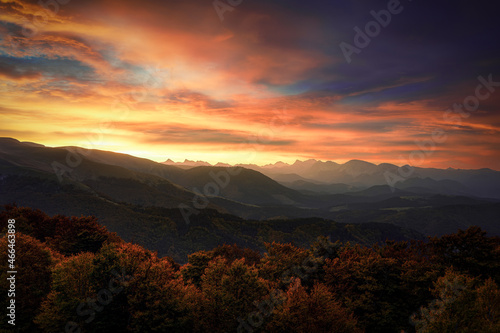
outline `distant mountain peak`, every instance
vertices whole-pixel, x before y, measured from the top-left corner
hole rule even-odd
[[[276,162],[274,165],[277,166],[286,166],[290,165],[281,161]]]
[[[232,167],[230,164],[226,163],[219,162],[213,166],[220,167]]]
[[[8,137],[0,137],[0,141],[11,142],[15,142],[20,143],[20,141],[14,138]]]
[[[293,166],[304,165],[312,165],[318,162],[322,162],[315,159],[309,159],[304,161],[296,160],[293,165]]]
[[[20,143],[33,147],[46,147],[45,145],[32,142],[27,141],[23,141]]]
[[[353,159],[345,163],[343,164],[345,165],[357,165],[372,166],[376,166],[373,163],[357,159]]]
[[[195,161],[186,159],[182,162],[175,162],[169,158],[169,159],[164,162],[161,163],[163,164],[177,166],[213,166],[209,163],[204,161]]]

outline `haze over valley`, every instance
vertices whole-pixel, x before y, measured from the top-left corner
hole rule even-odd
[[[0,309],[0,332],[142,333],[147,332],[200,333],[383,333],[500,332],[500,30],[497,1],[329,0],[84,0],[0,0]]]
[[[269,241],[281,239],[298,241],[296,231],[310,224],[320,223],[327,224],[298,242],[304,243],[330,229],[326,225],[337,224],[359,228],[388,228],[399,239],[442,235],[477,224],[492,235],[500,235],[497,217],[500,210],[500,172],[489,169],[474,170],[415,168],[413,176],[388,186],[386,172],[398,173],[398,166],[387,164],[374,164],[358,160],[354,160],[341,164],[312,160],[261,166],[254,165],[212,166],[207,163],[177,163],[169,162],[161,163],[124,154],[98,150],[84,150],[78,147],[64,147],[54,148],[4,137],[0,141],[1,186],[0,202],[36,208],[51,214],[82,215],[94,215],[112,231],[116,231],[121,236],[180,259],[193,248],[180,248],[173,252],[180,240],[175,237],[191,232],[199,223],[212,230],[199,238],[197,246],[211,246],[225,241],[248,245],[244,232],[240,235],[225,232],[222,236],[213,221],[221,218],[239,229],[246,223],[253,223],[256,229],[261,220],[276,230],[288,229],[288,236],[277,237],[271,231],[263,238]],[[349,238],[363,242],[374,239],[353,234]],[[379,230],[374,238],[381,241],[389,235]],[[341,237],[336,232],[328,231],[331,238]],[[252,241],[253,248],[261,248],[258,242]]]

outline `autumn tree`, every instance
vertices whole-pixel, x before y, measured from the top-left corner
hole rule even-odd
[[[89,332],[84,329],[84,325],[93,320],[92,312],[85,308],[91,298],[95,293],[91,285],[90,277],[93,270],[94,253],[83,253],[78,255],[64,259],[53,268],[52,277],[51,291],[42,305],[40,313],[36,317],[35,321],[44,332],[63,332],[67,329],[76,330],[80,328],[83,332]]]
[[[358,318],[360,326],[371,332],[397,332],[405,327],[411,312],[405,307],[407,296],[402,289],[401,280],[402,269],[395,258],[385,258],[372,249],[356,245],[354,246],[346,246],[341,252],[338,258],[328,260],[325,269],[325,284],[338,296],[340,301]]]
[[[245,258],[245,265],[255,265],[259,263],[261,259],[261,255],[257,252],[253,250],[245,248],[241,248],[235,244],[233,245],[222,245],[217,247],[210,251],[200,251],[193,253],[188,256],[188,263],[182,269],[182,274],[185,281],[189,281],[198,287],[201,287],[201,278],[210,261],[217,257],[225,258],[230,263],[236,260]]]
[[[445,275],[437,280],[433,291],[436,299],[426,306],[421,308],[420,311],[412,316],[412,321],[415,325],[416,331],[420,333],[459,332],[477,332],[492,333],[500,331],[500,290],[495,282],[491,278],[481,283],[479,279],[460,274],[452,270],[448,270]]]
[[[199,313],[200,317],[197,321],[197,330],[202,332],[209,331],[225,332],[236,331],[241,321],[245,319],[250,313],[255,312],[257,308],[254,302],[258,302],[269,294],[269,288],[267,282],[258,276],[257,268],[245,264],[245,259],[234,260],[230,265],[227,260],[220,257],[216,257],[209,264],[202,278],[201,285],[203,297]]]
[[[46,238],[53,235],[55,231],[55,225],[50,221],[50,217],[40,210],[26,207],[19,207],[14,204],[4,205],[3,209],[0,213],[0,230],[5,233],[8,219],[15,219],[16,223],[16,230],[25,234],[33,237],[45,243]]]
[[[433,251],[433,260],[439,261],[444,265],[453,267],[463,273],[467,273],[474,276],[482,276],[485,278],[490,277],[500,284],[500,237],[487,237],[486,232],[476,226],[472,226],[465,230],[459,230],[456,234],[446,235],[439,238],[435,237],[430,239],[430,246]]]
[[[131,316],[131,320],[127,328],[134,332],[185,332],[193,330],[193,325],[194,316],[193,311],[197,311],[201,293],[192,284],[185,285],[180,273],[172,265],[169,260],[163,259],[151,260],[151,264],[146,269],[135,272],[134,279],[138,283],[129,297],[129,303]]]
[[[148,257],[148,254],[144,254],[132,244],[108,244],[95,254],[86,252],[67,258],[55,267],[53,274],[52,290],[42,307],[42,312],[37,318],[38,324],[47,332],[67,330],[67,328],[88,332],[126,331],[130,316],[127,297],[130,287],[131,275],[141,266]]]
[[[123,241],[114,233],[111,233],[92,216],[72,217],[68,217],[61,215],[50,217],[39,210],[25,207],[18,207],[15,205],[5,205],[4,210],[0,212],[0,229],[5,232],[7,219],[16,219],[16,230],[29,235],[43,242],[52,249],[64,255],[71,255],[83,252],[97,252],[105,242],[119,243]]]
[[[421,306],[434,298],[430,290],[438,277],[444,273],[446,267],[440,263],[430,260],[432,252],[428,245],[421,241],[388,241],[382,246],[374,246],[374,249],[381,257],[394,259],[399,270],[399,275],[397,289],[398,289],[397,298],[393,302],[398,302],[399,318],[400,318],[397,330],[411,330],[412,326],[407,319],[409,315]]]
[[[286,301],[275,310],[272,320],[266,328],[266,331],[278,333],[286,333],[290,332],[299,333],[307,333],[311,332],[324,333],[350,333],[363,332],[357,326],[357,321],[347,309],[343,307],[332,292],[324,284],[316,284],[309,293],[301,284],[300,279],[294,278],[287,291],[286,296]]]
[[[9,241],[7,236],[0,238],[0,289],[3,296],[0,302],[2,309],[6,309],[10,298],[7,297],[10,286],[10,279],[12,275],[7,273],[9,271],[18,271],[15,275],[15,293],[11,299],[15,299],[16,313],[16,330],[21,331],[29,331],[35,329],[33,319],[39,311],[42,300],[46,297],[50,290],[51,282],[51,269],[61,257],[59,254],[53,252],[41,242],[31,237],[18,231],[11,240],[15,240],[15,245],[10,247],[13,243]],[[5,329],[13,327],[7,324],[8,317],[4,313],[0,327]],[[15,255],[15,261],[8,262],[9,249]],[[7,267],[12,263],[14,267]]]
[[[213,259],[213,254],[209,251],[200,251],[193,253],[188,256],[188,263],[181,268],[182,275],[186,283],[191,283],[198,287],[202,287],[201,286],[202,277],[211,260]]]
[[[259,274],[264,278],[270,281],[278,282],[278,286],[284,289],[290,282],[292,278],[297,277],[305,280],[311,277],[310,275],[315,273],[318,268],[320,261],[311,254],[311,252],[306,249],[297,247],[289,243],[287,244],[282,244],[273,242],[272,244],[266,243],[267,252],[262,259],[259,266]]]
[[[311,256],[306,258],[301,265],[302,270],[307,274],[301,274],[302,284],[310,288],[316,284],[324,281],[326,260],[337,258],[343,246],[341,242],[337,240],[334,244],[330,239],[324,236],[319,236],[311,245],[309,251]]]
[[[231,263],[236,260],[244,258],[245,260],[245,264],[250,265],[255,265],[260,263],[261,257],[260,253],[254,250],[246,248],[241,247],[236,244],[230,245],[225,244],[215,248],[211,251],[214,257],[221,256],[227,260]]]

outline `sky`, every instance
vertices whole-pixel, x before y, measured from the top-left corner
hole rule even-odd
[[[262,164],[311,159],[345,162],[352,159],[439,168],[490,168],[500,171],[500,29],[495,2],[488,0],[423,1],[295,0],[147,0],[50,0],[44,1],[0,0],[0,135],[52,146],[76,146],[120,152],[160,161],[201,160],[211,162]]]

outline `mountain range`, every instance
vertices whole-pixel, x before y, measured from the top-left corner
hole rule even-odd
[[[287,186],[294,189],[328,193],[348,193],[368,188],[372,186],[388,184],[388,174],[401,179],[393,187],[400,189],[407,189],[413,192],[439,193],[454,195],[464,195],[500,199],[500,172],[486,168],[473,170],[448,168],[444,169],[412,167],[410,176],[400,176],[399,167],[388,163],[375,164],[359,160],[352,160],[340,165],[332,161],[320,161],[311,159],[306,161],[297,161],[292,164],[280,162],[263,166],[252,164],[238,164],[234,165],[258,171]],[[200,161],[194,162],[188,160],[176,163],[168,159],[162,164],[175,165],[180,167],[211,166],[206,162]],[[401,167],[406,174],[410,167],[406,165]]]
[[[41,209],[50,214],[82,215],[96,215],[111,231],[116,231],[127,240],[134,239],[141,243],[146,243],[163,253],[186,253],[199,249],[200,243],[212,247],[215,240],[260,246],[252,240],[265,230],[275,237],[287,239],[282,232],[291,232],[295,241],[300,238],[295,233],[311,223],[311,218],[320,219],[321,223],[342,223],[363,228],[375,225],[384,230],[390,225],[400,229],[389,229],[402,240],[410,234],[416,237],[440,235],[473,225],[479,225],[491,234],[500,235],[498,220],[500,209],[500,172],[488,169],[472,170],[415,168],[414,175],[397,183],[392,187],[388,185],[384,173],[398,171],[398,165],[378,164],[355,160],[342,164],[314,160],[298,161],[290,165],[282,162],[266,166],[221,164],[213,166],[205,162],[186,161],[181,163],[169,161],[161,163],[125,154],[75,147],[46,147],[37,143],[21,142],[12,138],[0,138],[0,204],[14,203]],[[229,225],[247,230],[237,237],[227,232],[221,234]],[[275,239],[260,235],[260,243]],[[207,229],[208,234],[200,235],[199,228]],[[189,237],[176,247],[182,237]],[[297,227],[289,229],[288,223]]]

